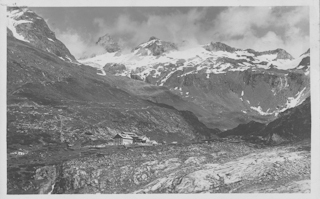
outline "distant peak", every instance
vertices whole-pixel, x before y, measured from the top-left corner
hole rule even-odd
[[[291,55],[286,51],[283,49],[279,48],[275,50],[274,50],[277,54],[277,58],[275,59],[287,59],[291,60],[293,59],[292,55]]]
[[[178,48],[176,44],[174,43],[161,40],[153,36],[151,37],[150,37],[149,41],[143,43],[132,49],[132,52],[139,50],[135,53],[143,56],[150,55],[157,56],[161,55],[166,52],[168,52],[174,50],[178,50]]]
[[[98,41],[96,42],[97,44],[101,41],[107,40],[111,40],[112,39],[110,35],[107,33],[106,34],[98,38]]]
[[[157,37],[153,36],[151,36],[149,40],[150,41],[155,40],[159,40]]]
[[[284,49],[280,48],[277,48],[275,51],[279,53],[287,53]]]
[[[274,50],[262,51],[263,52],[256,51],[252,49],[246,49],[246,51],[255,55],[255,56],[259,56],[269,54],[275,54],[278,56],[275,59],[275,60],[280,59],[287,59],[291,60],[293,59],[292,55],[291,55],[286,51],[284,49],[278,48]]]
[[[97,42],[95,43],[98,45],[102,47],[108,52],[110,53],[115,52],[120,50],[120,46],[117,42],[112,36],[107,33],[106,34],[99,38]]]
[[[211,42],[211,45],[218,45],[229,46],[225,44],[226,43],[218,42]]]
[[[224,43],[220,42],[212,42],[204,46],[205,49],[209,51],[220,51],[233,52],[237,50],[238,50],[238,49],[231,47]]]

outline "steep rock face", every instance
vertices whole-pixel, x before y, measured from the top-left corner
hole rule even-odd
[[[268,142],[274,143],[278,143],[284,141],[299,141],[307,138],[311,138],[311,115],[310,96],[300,105],[291,109],[289,109],[281,114],[277,119],[269,123],[262,132],[262,135],[268,135]]]
[[[198,104],[203,109],[211,113],[200,116],[201,121],[205,122],[208,126],[215,127],[222,129],[229,128],[240,123],[245,123],[253,119],[261,122],[274,119],[279,113],[287,109],[295,106],[302,102],[309,94],[309,79],[304,74],[288,73],[282,73],[266,72],[262,73],[258,71],[247,70],[243,72],[229,72],[225,74],[210,74],[208,79],[206,74],[193,74],[182,76],[182,73],[175,73],[168,79],[164,85],[170,88],[173,92],[181,95],[186,100]]]
[[[51,31],[43,18],[39,17],[36,13],[26,8],[22,8],[8,7],[7,14],[7,26],[13,34],[11,35],[15,38],[29,43],[37,48],[55,55],[59,57],[60,59],[71,62],[76,62],[76,60],[70,52],[63,43],[56,38],[54,32]],[[9,36],[11,34],[8,32]]]
[[[300,61],[298,66],[294,69],[299,69],[303,71],[307,71],[310,66],[310,50],[309,48],[306,52],[301,55],[300,56],[300,60],[302,61]]]
[[[103,35],[105,36],[100,37],[96,43],[98,45],[102,47],[107,51],[105,52],[111,53],[116,52],[122,49],[120,48],[119,44],[108,34]]]
[[[276,60],[281,59],[288,59],[292,60],[293,58],[289,53],[282,49],[276,49],[275,51],[277,54]]]
[[[226,131],[219,134],[219,136],[223,137],[234,136],[241,136],[243,139],[254,142],[261,142],[269,144],[278,144],[284,142],[291,142],[303,140],[311,137],[311,117],[310,100],[310,96],[300,105],[296,107],[287,110],[280,114],[278,118],[268,124],[264,124],[252,121],[247,124],[242,124],[235,128],[231,130]]]

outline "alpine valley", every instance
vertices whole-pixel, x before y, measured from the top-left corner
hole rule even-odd
[[[260,52],[253,49],[238,49],[217,41],[195,46],[188,45],[188,41],[177,43],[162,40],[153,36],[128,52],[108,32],[94,43],[106,50],[102,53],[90,53],[77,60],[49,27],[44,19],[29,8],[9,7],[7,13],[7,193],[11,194],[150,193],[291,193],[310,192],[310,141],[311,133],[310,88],[310,48],[297,57],[293,57],[284,49],[277,49]],[[114,136],[129,132],[141,137],[145,137],[154,142],[139,144],[115,145]]]

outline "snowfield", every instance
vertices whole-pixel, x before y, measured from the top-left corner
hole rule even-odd
[[[122,64],[125,66],[126,70],[121,73],[116,74],[120,76],[129,76],[133,73],[139,76],[143,79],[151,74],[151,72],[155,73],[154,77],[159,76],[164,69],[174,65],[174,69],[161,80],[161,86],[170,76],[170,75],[176,71],[182,71],[188,67],[193,67],[193,70],[188,72],[188,74],[198,73],[200,71],[204,71],[208,74],[212,73],[217,74],[225,73],[229,71],[243,71],[254,68],[268,69],[272,66],[274,66],[278,69],[283,70],[295,69],[301,61],[306,55],[293,60],[285,59],[276,59],[277,54],[267,54],[256,56],[246,50],[238,50],[232,53],[223,51],[209,51],[205,49],[205,45],[181,50],[172,50],[164,53],[159,56],[153,56],[151,50],[146,47],[152,45],[156,42],[157,45],[161,45],[161,40],[152,40],[138,46],[133,52],[124,54],[120,52],[107,53],[86,59],[78,60],[79,62],[96,68],[101,69],[108,63],[118,64]],[[141,48],[146,52],[146,55],[141,55]]]
[[[259,52],[252,50],[233,49],[228,51],[222,47],[220,50],[218,47],[208,48],[208,45],[214,46],[215,44],[211,43],[206,45],[202,45],[190,48],[174,49],[170,49],[161,53],[160,55],[154,56],[155,52],[154,49],[161,49],[166,43],[158,39],[154,39],[141,44],[129,53],[123,53],[119,51],[111,53],[107,53],[85,59],[78,60],[80,63],[88,65],[98,69],[102,73],[96,73],[99,75],[104,75],[106,70],[117,76],[125,76],[130,78],[134,75],[144,81],[147,81],[147,77],[155,79],[153,84],[160,86],[169,86],[168,81],[172,81],[172,77],[183,78],[192,74],[206,74],[205,78],[209,79],[211,74],[225,74],[229,72],[237,72],[249,70],[256,71],[268,71],[269,74],[274,74],[273,70],[302,70],[305,75],[309,75],[309,67],[302,64],[302,60],[310,55],[309,51],[294,59],[288,54],[287,58],[278,58],[286,56],[286,52],[282,49],[278,49],[271,51]],[[251,105],[247,99],[244,99],[244,91],[241,92],[240,103],[248,102],[247,112],[249,112],[265,116],[277,115],[281,112],[301,104],[305,98],[306,90],[304,89],[295,96],[289,97],[287,103],[279,109],[269,110],[264,110],[259,104]],[[289,86],[287,78],[288,73],[285,76],[280,78],[280,82],[279,89],[285,89]],[[189,94],[183,94],[180,85],[179,87],[173,86],[170,90],[183,97],[189,97]],[[274,96],[278,95],[277,90],[272,90]],[[227,45],[219,43],[220,46]]]

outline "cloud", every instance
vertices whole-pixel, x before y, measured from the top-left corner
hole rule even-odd
[[[144,14],[144,19],[136,19],[128,13],[119,15],[113,22],[103,18],[94,18],[93,23],[98,31],[91,31],[89,37],[80,36],[77,32],[71,29],[64,31],[56,31],[58,38],[63,41],[75,57],[79,57],[90,52],[99,53],[102,49],[94,45],[99,37],[107,33],[114,37],[127,51],[148,40],[151,36],[155,36],[166,41],[178,43],[184,41],[190,46],[202,45],[214,41],[220,41],[237,48],[245,49],[250,48],[258,51],[271,50],[278,48],[283,48],[295,57],[297,57],[309,48],[309,11],[308,7],[228,7],[219,11],[219,13],[213,16],[207,10],[211,8],[197,8],[191,9],[187,12],[176,11],[169,14]]]
[[[196,36],[194,35],[201,34],[200,20],[204,19],[206,13],[206,9],[192,9],[186,13],[177,12],[169,15],[149,15],[146,20],[142,21],[133,21],[129,15],[120,15],[117,19],[113,24],[107,24],[103,19],[99,18],[94,19],[94,23],[100,28],[99,34],[102,35],[106,33],[106,32],[116,37],[119,36],[126,36],[127,40],[123,40],[125,46],[134,47],[139,44],[148,40],[151,36],[155,36],[164,40],[175,42],[180,42],[184,40],[188,40],[192,38],[193,41],[198,41]]]
[[[245,49],[250,48],[259,51],[261,51],[273,49],[280,48],[284,46],[283,40],[272,31],[268,31],[263,37],[258,37],[253,34],[250,32],[246,33],[242,39],[227,39],[223,41],[226,43],[232,46]]]
[[[53,30],[56,34],[57,39],[58,39],[63,42],[72,54],[77,58],[83,57],[84,56],[88,56],[93,54],[97,54],[105,52],[105,51],[102,47],[98,46],[91,42],[91,39],[87,39],[87,40],[80,36],[75,30],[69,29],[66,31],[61,31],[57,29]]]
[[[238,7],[233,7],[235,8],[230,8],[220,14],[214,21],[214,32],[217,33],[222,34],[226,37],[232,37],[241,35],[245,34],[249,32],[253,32],[252,27],[254,26],[259,28],[263,28],[267,26],[273,20],[270,18],[271,14],[271,8],[267,7],[244,8]]]
[[[308,29],[309,25],[309,12],[308,7],[294,7],[288,10],[287,8],[283,7],[272,8],[268,7],[254,7],[244,8],[239,7],[235,8],[230,8],[222,12],[214,21],[214,28],[211,34],[215,35],[217,40],[222,40],[230,45],[234,45],[239,48],[251,48],[259,51],[270,50],[277,48],[282,48],[286,50],[295,57],[297,57],[309,48],[309,33]]]

